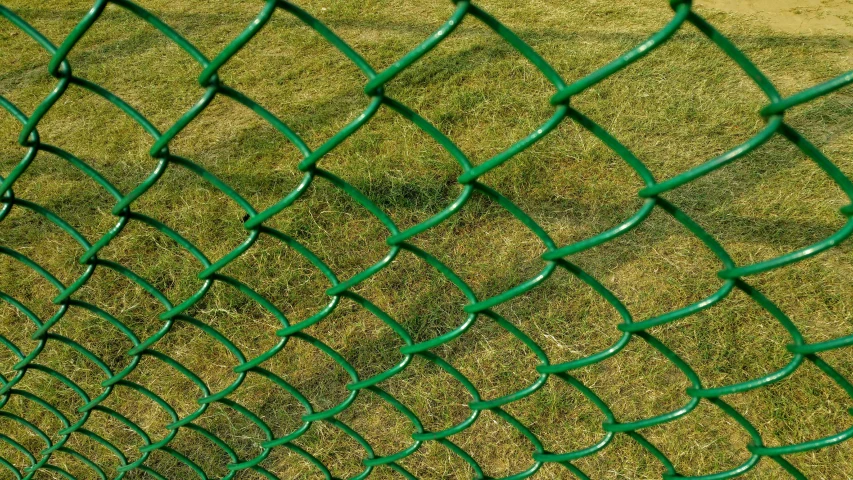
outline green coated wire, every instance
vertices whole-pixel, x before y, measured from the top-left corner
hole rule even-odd
[[[809,361],[853,398],[853,384],[818,354],[853,345],[853,334],[810,345],[783,311],[743,278],[797,262],[838,245],[853,233],[853,183],[815,146],[784,120],[784,112],[853,83],[852,71],[783,99],[769,79],[726,37],[693,10],[691,0],[669,0],[673,15],[669,22],[643,42],[581,79],[568,83],[520,37],[470,0],[454,0],[453,14],[431,36],[387,68],[378,72],[357,52],[319,20],[287,0],[266,0],[254,20],[211,60],[154,14],[129,0],[97,0],[58,47],[2,3],[0,16],[51,55],[47,70],[56,80],[55,86],[29,116],[0,95],[0,107],[22,125],[17,140],[27,151],[6,177],[0,177],[0,223],[13,208],[27,209],[60,229],[79,245],[84,274],[67,285],[26,255],[0,244],[0,253],[38,274],[55,288],[56,314],[41,319],[20,300],[3,291],[0,298],[35,326],[35,347],[26,352],[0,333],[0,344],[17,359],[11,379],[0,374],[0,416],[28,431],[45,444],[41,451],[32,451],[11,436],[0,432],[0,441],[24,456],[27,466],[0,456],[0,470],[17,479],[32,479],[42,470],[70,479],[76,477],[52,461],[58,452],[76,458],[98,478],[107,479],[104,467],[67,445],[72,436],[85,436],[116,456],[118,479],[135,470],[161,480],[166,478],[147,463],[153,451],[169,455],[205,480],[211,475],[171,444],[181,429],[201,434],[230,459],[225,480],[247,470],[269,479],[279,478],[261,465],[274,449],[285,449],[305,459],[325,479],[335,478],[327,466],[295,442],[322,421],[354,440],[363,448],[362,470],[354,479],[368,478],[382,464],[409,479],[418,478],[399,463],[433,441],[446,448],[471,468],[475,479],[489,479],[474,458],[450,437],[471,427],[484,411],[491,411],[517,430],[533,448],[527,467],[504,478],[523,479],[532,476],[546,463],[558,464],[578,478],[589,478],[573,461],[600,453],[622,434],[659,460],[665,479],[682,478],[669,458],[642,434],[642,430],[690,415],[703,400],[740,425],[751,440],[744,463],[727,471],[709,472],[697,478],[722,479],[742,475],[763,461],[773,461],[795,478],[806,477],[783,456],[842,443],[853,437],[853,427],[822,438],[773,447],[765,445],[759,430],[723,398],[780,382]],[[571,105],[572,98],[659,48],[688,23],[694,26],[735,63],[768,98],[760,113],[766,127],[742,144],[670,179],[657,181],[643,162],[606,130]],[[530,62],[554,86],[552,117],[504,151],[476,166],[445,134],[409,107],[385,94],[384,86],[453,34],[462,21],[480,21]],[[776,136],[791,142],[841,188],[851,203],[839,211],[848,220],[837,232],[810,246],[752,265],[737,265],[723,247],[690,216],[660,196],[738,160]],[[542,227],[507,197],[478,180],[545,137],[564,121],[571,121],[594,135],[636,173],[643,185],[636,194],[645,201],[635,213],[607,231],[568,245],[557,245]],[[366,77],[363,93],[370,99],[364,112],[313,151],[293,129],[247,95],[223,83],[217,72],[276,15],[292,15],[348,58]],[[401,232],[390,217],[354,186],[321,167],[324,157],[371,120],[382,107],[396,113],[436,141],[459,164],[460,195],[434,216]],[[602,245],[638,227],[658,208],[693,234],[720,261],[719,290],[693,304],[650,318],[635,319],[613,292],[569,260],[572,255]],[[67,57],[111,3],[161,32],[203,70],[196,80],[202,90],[199,101],[163,132],[113,92],[74,74]],[[302,182],[273,205],[260,211],[223,181],[197,163],[169,152],[170,142],[220,95],[242,104],[271,125],[301,153]],[[738,289],[775,319],[788,334],[789,364],[765,375],[732,385],[706,386],[688,364],[648,331],[652,327],[677,321],[718,304]],[[408,241],[460,212],[475,194],[486,196],[525,225],[543,243],[542,270],[533,277],[491,298],[480,298],[449,266]],[[41,142],[37,125],[69,88],[81,88],[101,97],[139,124],[152,139],[148,154],[157,162],[146,179],[125,194],[72,152]],[[610,304],[621,318],[619,339],[607,348],[583,358],[555,365],[531,338],[492,309],[546,282],[558,268],[570,273]],[[387,228],[387,253],[379,262],[343,280],[322,259],[292,237],[264,223],[293,204],[318,180],[328,183],[360,204]],[[197,247],[163,222],[132,210],[134,203],[154,186],[168,169],[185,169],[226,195],[245,211],[245,239],[223,258],[209,259]],[[402,325],[376,305],[353,291],[359,284],[389,266],[405,249],[441,274],[466,297],[465,320],[449,331],[417,344]],[[666,413],[629,422],[620,421],[594,390],[572,375],[573,371],[618,355],[630,342],[642,341],[663,355],[689,382],[683,406]],[[263,236],[278,241],[305,259],[328,280],[327,303],[305,319],[293,324],[271,301],[238,280],[220,272],[249,249]],[[116,224],[99,238],[89,240],[58,215],[35,202],[16,197],[13,188],[42,151],[55,155],[88,177],[116,200],[111,210]],[[491,322],[520,340],[538,360],[534,382],[500,398],[483,398],[469,379],[432,350],[455,340],[479,322]],[[548,451],[525,424],[502,408],[540,390],[548,382],[563,382],[584,396],[604,417],[598,441],[571,451]],[[171,239],[198,261],[198,291],[175,304],[143,277],[121,265],[97,256],[132,222],[153,228]],[[385,324],[402,340],[397,364],[366,379],[333,348],[303,331],[331,315],[345,297]],[[405,371],[417,356],[456,379],[468,394],[468,417],[443,431],[428,431],[414,412],[378,385]],[[231,288],[278,319],[278,344],[250,359],[224,334],[184,313],[203,298],[215,283]],[[320,411],[294,386],[262,366],[293,341],[302,342],[334,361],[349,376],[348,396],[336,405]],[[98,307],[75,297],[97,269],[109,269],[148,292],[162,305],[159,330],[140,339],[127,324]],[[237,361],[230,384],[215,392],[188,367],[154,348],[178,323],[193,328],[224,347]],[[361,395],[375,396],[411,422],[411,442],[394,453],[378,457],[372,444],[339,417]],[[54,327],[71,311],[85,310],[128,337],[129,364],[117,373],[84,345],[54,332]],[[291,395],[304,409],[299,427],[289,432],[276,432],[257,414],[229,398],[251,375],[261,377]],[[140,384],[126,380],[145,356],[169,375],[183,376],[198,388],[198,409],[182,417],[167,401]],[[253,458],[241,458],[229,444],[195,422],[216,402],[257,426],[264,435]],[[95,364],[102,372],[101,392],[92,397],[65,374],[38,363],[47,342],[61,343]],[[171,419],[164,432],[151,433],[103,403],[118,389],[127,389],[145,397]],[[16,388],[30,370],[47,375],[67,386],[82,402],[72,419],[34,392]],[[137,452],[130,456],[85,426],[93,414],[108,416],[138,436]],[[13,397],[56,418],[61,427],[47,433],[31,422],[3,409]]]

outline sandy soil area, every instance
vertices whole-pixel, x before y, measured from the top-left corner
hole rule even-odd
[[[848,34],[853,35],[853,0],[699,0],[694,3],[701,8],[718,10],[755,17],[770,27],[784,33],[813,35],[830,34]]]

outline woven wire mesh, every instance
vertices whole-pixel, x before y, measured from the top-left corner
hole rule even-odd
[[[0,298],[25,315],[36,327],[36,348],[26,352],[0,333],[0,343],[19,359],[11,376],[0,376],[0,415],[31,431],[44,442],[44,450],[33,452],[1,432],[0,440],[21,452],[31,464],[21,469],[0,457],[0,466],[15,478],[33,478],[40,470],[75,478],[50,460],[55,452],[65,452],[85,463],[99,478],[108,478],[103,467],[68,445],[71,438],[82,435],[101,444],[117,457],[119,477],[136,470],[164,479],[147,461],[154,451],[164,452],[192,469],[202,479],[211,475],[170,444],[180,430],[192,430],[210,440],[231,459],[225,479],[247,469],[268,478],[278,478],[261,465],[274,449],[287,449],[305,458],[327,479],[333,475],[321,461],[294,443],[319,422],[327,423],[355,440],[364,448],[363,471],[353,478],[367,478],[382,464],[409,478],[417,478],[399,463],[429,442],[438,442],[471,466],[477,478],[487,478],[474,458],[452,440],[454,435],[471,428],[483,411],[494,412],[530,441],[534,449],[528,468],[505,478],[530,478],[546,463],[559,464],[578,477],[587,477],[572,461],[606,450],[616,435],[625,435],[660,461],[666,478],[680,477],[671,460],[641,433],[645,429],[690,415],[702,401],[709,402],[742,427],[750,439],[747,461],[729,471],[707,472],[707,478],[730,478],[746,473],[762,461],[773,461],[796,478],[806,478],[785,456],[841,443],[853,437],[853,427],[823,438],[775,447],[766,446],[759,431],[724,397],[778,383],[809,361],[853,398],[852,383],[820,357],[820,353],[853,344],[853,335],[809,344],[784,312],[747,281],[749,276],[778,269],[833,248],[853,234],[853,204],[840,209],[847,221],[836,233],[812,245],[753,265],[737,265],[712,235],[662,195],[744,157],[774,137],[785,138],[807,156],[853,200],[853,183],[817,148],[783,119],[785,111],[853,83],[853,71],[784,99],[762,72],[730,41],[692,9],[691,0],[670,0],[673,16],[665,26],[642,43],[588,75],[569,84],[525,42],[488,13],[467,0],[454,0],[454,13],[432,36],[380,73],[323,23],[291,2],[268,0],[251,24],[211,60],[154,14],[128,0],[98,0],[58,47],[11,10],[0,5],[5,24],[24,33],[52,56],[47,69],[56,80],[55,87],[29,116],[2,96],[0,105],[23,125],[17,140],[27,153],[0,183],[0,223],[15,208],[30,210],[70,235],[85,251],[77,260],[86,271],[68,286],[22,252],[0,245],[0,252],[36,272],[56,288],[57,314],[41,319],[21,300],[0,291]],[[745,143],[671,178],[658,182],[646,166],[613,136],[571,105],[571,99],[656,49],[690,23],[740,67],[768,99],[760,114],[766,126]],[[476,167],[445,134],[405,105],[385,95],[383,87],[452,34],[462,21],[483,23],[529,61],[553,86],[553,116],[529,135]],[[478,180],[549,134],[563,122],[573,122],[590,132],[631,167],[645,184],[637,193],[645,202],[633,215],[607,231],[569,245],[556,245],[547,232],[511,200]],[[225,84],[216,73],[276,15],[291,15],[319,34],[364,73],[368,108],[314,151],[288,125],[243,93]],[[365,125],[382,108],[394,111],[439,143],[459,163],[461,195],[428,220],[401,231],[387,214],[351,184],[322,168],[322,158]],[[714,254],[721,264],[719,290],[701,301],[654,317],[637,320],[611,291],[569,260],[571,256],[613,240],[639,226],[658,208],[685,227]],[[160,31],[204,70],[197,80],[203,92],[200,100],[163,132],[130,105],[104,87],[73,74],[68,55],[110,4],[119,6]],[[297,168],[304,176],[298,187],[261,212],[238,194],[239,186],[229,186],[194,161],[169,153],[170,142],[218,96],[227,97],[257,113],[298,149],[303,157]],[[740,383],[708,388],[687,362],[648,332],[650,328],[679,320],[716,305],[736,290],[741,290],[788,331],[790,363],[775,372]],[[438,225],[464,208],[475,192],[490,198],[523,224],[543,243],[542,270],[534,277],[491,298],[480,298],[456,273],[432,255],[410,243],[410,239]],[[69,89],[80,88],[102,97],[129,116],[151,136],[150,155],[158,164],[145,180],[129,192],[121,192],[100,173],[72,153],[40,141],[38,125]],[[576,360],[555,364],[532,339],[492,309],[546,282],[560,268],[587,284],[622,316],[619,340],[605,350]],[[264,223],[294,204],[320,178],[355,200],[387,228],[387,256],[348,279],[340,279],[320,258],[288,234]],[[134,204],[156,184],[168,169],[184,169],[209,183],[244,209],[245,241],[224,257],[212,261],[194,245],[161,221],[134,211]],[[414,254],[452,283],[467,298],[466,321],[451,331],[418,344],[400,323],[353,289],[391,264],[403,250]],[[667,413],[630,422],[620,421],[595,391],[572,375],[573,371],[617,356],[632,341],[647,342],[690,380],[687,404]],[[292,324],[274,304],[240,281],[220,272],[265,236],[289,247],[329,279],[328,304],[309,318]],[[537,379],[527,387],[498,398],[485,399],[461,372],[433,351],[468,331],[477,322],[492,322],[522,341],[538,358]],[[98,238],[86,238],[63,219],[40,204],[14,195],[15,184],[41,152],[53,153],[96,182],[114,198],[115,225]],[[201,289],[176,305],[148,281],[119,263],[99,258],[98,253],[133,222],[145,223],[166,235],[200,262]],[[571,451],[547,451],[532,431],[502,407],[531,395],[551,381],[566,382],[604,415],[599,442]],[[400,350],[400,361],[384,372],[365,378],[339,353],[304,330],[332,315],[342,298],[351,299],[389,326],[405,345]],[[443,431],[427,431],[415,413],[379,386],[384,381],[405,371],[415,357],[422,357],[458,380],[470,394],[467,419]],[[260,356],[248,359],[234,343],[216,330],[186,314],[218,281],[238,290],[278,319],[280,343]],[[262,365],[273,356],[288,355],[289,341],[308,342],[347,371],[349,396],[336,406],[320,411],[295,387]],[[162,328],[147,338],[140,338],[120,319],[74,296],[99,269],[110,269],[147,291],[162,304]],[[154,348],[180,321],[197,327],[237,357],[236,381],[215,392],[188,368]],[[365,390],[373,393],[412,422],[411,445],[391,455],[376,456],[373,445],[339,418]],[[51,331],[73,309],[89,310],[125,334],[133,344],[128,367],[116,372],[83,345]],[[256,414],[230,398],[250,373],[267,378],[304,406],[300,427],[280,437]],[[144,355],[154,357],[196,384],[199,390],[197,411],[183,416],[150,389],[127,379]],[[266,435],[255,458],[241,458],[230,445],[194,421],[216,402],[228,406],[259,427]],[[48,342],[61,342],[95,363],[102,371],[102,392],[93,397],[64,374],[38,362]],[[172,420],[165,438],[157,439],[122,414],[102,405],[118,389],[131,389],[153,400]],[[80,396],[79,418],[71,419],[36,393],[16,388],[29,371],[46,372]],[[94,411],[111,417],[137,435],[138,457],[131,459],[108,440],[86,428]],[[54,415],[62,427],[49,433],[4,408],[15,396]]]

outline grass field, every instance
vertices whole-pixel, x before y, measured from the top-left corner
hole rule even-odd
[[[767,100],[743,72],[692,26],[646,58],[573,99],[571,103],[629,147],[659,179],[667,179],[750,138],[765,125],[757,112]],[[482,24],[468,17],[448,39],[389,84],[385,92],[432,122],[477,165],[534,130],[551,115],[553,88],[533,66]],[[713,235],[741,266],[777,256],[830,236],[843,224],[844,195],[820,169],[778,136],[747,157],[665,195]],[[616,225],[638,210],[641,181],[626,164],[580,126],[566,120],[549,136],[480,180],[506,195],[549,232],[558,246],[576,242]],[[363,76],[349,60],[293,17],[281,12],[220,71],[221,79],[275,113],[315,149],[367,107]],[[853,66],[853,1],[745,2],[697,0],[695,9],[730,37],[787,96],[842,73]],[[363,192],[403,230],[432,216],[459,196],[459,166],[436,142],[386,107],[320,163]],[[202,69],[164,36],[122,9],[111,5],[69,55],[74,74],[105,86],[164,131],[203,94],[195,80]],[[613,291],[637,321],[688,305],[719,289],[719,262],[690,232],[658,210],[635,231],[571,259]],[[569,82],[580,78],[644,40],[672,17],[663,0],[482,0],[478,4],[522,37]],[[301,182],[299,151],[256,114],[223,96],[215,101],[169,145],[172,153],[194,160],[233,187],[259,210],[272,205]],[[777,321],[738,291],[711,309],[649,331],[695,369],[706,387],[728,385],[771,373],[788,363],[790,337]],[[487,197],[477,194],[457,215],[411,240],[453,269],[483,299],[530,279],[542,268],[542,244],[524,225]],[[38,127],[42,141],[66,149],[96,168],[122,192],[129,192],[153,170],[150,137],[121,111],[93,94],[72,86]],[[560,269],[540,287],[495,309],[542,347],[554,364],[604,350],[619,338],[619,315],[597,293]],[[325,180],[316,180],[302,198],[266,223],[303,243],[345,280],[385,256],[387,231],[377,219]],[[827,436],[853,426],[850,397],[809,362],[779,384],[727,397],[773,447]],[[853,249],[849,242],[803,262],[749,279],[787,314],[811,343],[853,333]],[[378,71],[392,64],[437,29],[454,11],[449,1],[298,1],[358,51]],[[177,230],[211,259],[221,258],[245,239],[240,206],[185,169],[171,168],[133,208]],[[465,322],[464,296],[430,266],[404,250],[392,264],[354,289],[401,323],[418,343],[442,334]],[[665,357],[641,341],[633,341],[617,356],[574,372],[625,422],[657,415],[686,404],[689,381]],[[287,246],[265,237],[222,271],[263,294],[295,324],[327,304],[328,279]],[[749,458],[745,430],[706,401],[689,416],[641,431],[686,476],[732,469]],[[62,159],[43,152],[15,185],[15,195],[51,209],[93,242],[115,224],[114,198]],[[486,400],[518,390],[535,381],[537,358],[519,340],[484,318],[458,339],[434,350],[468,377]],[[541,439],[546,450],[562,453],[600,440],[602,413],[574,389],[553,377],[539,392],[505,407]],[[200,289],[198,261],[155,229],[134,221],[98,255],[136,271],[177,303]],[[389,327],[351,300],[344,299],[331,316],[306,330],[341,353],[365,379],[398,363],[402,341]],[[212,58],[258,14],[262,1],[207,2],[157,0],[140,2]],[[429,431],[446,429],[467,417],[469,396],[460,383],[419,357],[404,372],[379,385],[417,414]],[[279,321],[235,289],[219,283],[188,313],[231,339],[249,359],[275,346]],[[68,284],[82,274],[80,245],[37,214],[17,207],[0,224],[0,244],[24,253]],[[29,115],[55,85],[46,68],[49,56],[22,33],[0,22],[0,93]],[[848,175],[853,175],[853,89],[847,88],[792,110],[785,117]],[[320,411],[346,399],[349,377],[324,354],[303,342],[292,342],[263,365],[296,386]],[[472,427],[451,438],[497,479],[529,467],[532,445],[503,419],[486,411]],[[121,319],[142,339],[162,328],[160,303],[126,279],[104,268],[76,295]],[[199,329],[179,321],[154,348],[192,369],[215,393],[235,381],[234,357]],[[340,417],[385,456],[410,445],[411,423],[376,396],[365,392]],[[116,371],[128,366],[129,339],[102,320],[74,308],[51,331],[85,345]],[[575,463],[593,478],[659,478],[664,467],[629,437],[619,434],[605,450]],[[303,409],[288,393],[254,374],[228,398],[254,411],[280,435],[298,428]],[[360,473],[364,448],[334,427],[318,422],[295,442],[326,464],[337,478]],[[58,45],[91,6],[90,0],[3,1]],[[55,314],[55,288],[20,263],[0,255],[0,290],[19,299],[42,319]],[[162,396],[183,416],[197,410],[198,388],[154,358],[145,357],[129,378]],[[197,421],[233,446],[243,459],[258,455],[262,432],[235,411],[216,403]],[[853,441],[785,457],[811,478],[853,478]],[[473,470],[447,448],[428,441],[400,464],[421,478],[472,478]],[[102,391],[103,372],[73,350],[50,341],[38,360],[70,377],[94,397]],[[160,439],[171,420],[147,398],[119,387],[105,403]],[[216,479],[226,474],[227,456],[185,430],[170,444]],[[77,395],[43,373],[31,370],[17,388],[37,393],[76,420]],[[0,302],[0,333],[29,353],[36,328],[19,310]],[[275,449],[262,465],[283,478],[321,478],[317,469],[286,449]],[[15,142],[21,126],[10,114],[0,115],[0,175],[5,177],[26,151]],[[86,426],[137,459],[138,435],[98,414]],[[60,429],[55,417],[16,396],[4,407],[52,433]],[[119,460],[111,452],[76,434],[68,444],[98,462],[112,478]],[[163,452],[155,452],[146,463],[168,478],[193,478],[191,470]],[[0,429],[35,453],[44,448],[40,439],[2,417]],[[847,378],[853,378],[853,350],[848,347],[821,355]],[[55,453],[51,462],[80,478],[96,478],[92,470],[67,454]],[[785,478],[782,468],[766,458],[744,478]],[[0,441],[0,455],[20,468],[30,464],[25,456]],[[533,478],[571,478],[567,469],[548,463]],[[0,373],[10,379],[17,356],[0,347]],[[385,466],[370,478],[403,478]],[[125,478],[152,478],[137,471]]]

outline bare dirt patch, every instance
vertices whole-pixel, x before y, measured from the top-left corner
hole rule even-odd
[[[811,35],[836,34],[853,35],[853,0],[706,0],[697,3],[700,8],[717,10],[754,17],[771,28],[788,34]]]

